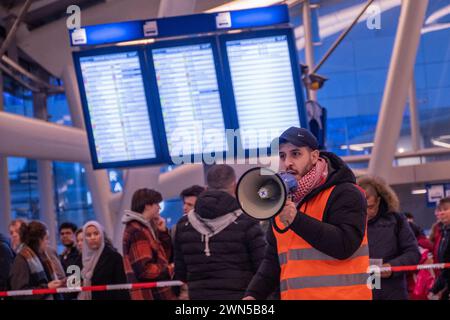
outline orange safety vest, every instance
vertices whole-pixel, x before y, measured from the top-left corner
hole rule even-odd
[[[372,291],[367,285],[369,277],[368,271],[369,263],[369,257],[367,235],[367,227],[360,248],[349,258],[345,260],[339,260],[329,256],[315,249],[305,240],[290,229],[283,233],[278,233],[274,227],[281,270],[280,279],[281,300],[372,300]],[[334,188],[334,186],[325,190],[302,205],[301,211],[314,219],[322,221],[328,199]],[[277,216],[275,220],[279,227],[283,226]]]

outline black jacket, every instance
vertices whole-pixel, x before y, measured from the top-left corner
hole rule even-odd
[[[200,233],[192,227],[186,216],[181,218],[176,227],[175,252],[175,278],[187,282],[189,290],[189,298],[194,300],[227,299],[242,299],[248,285],[259,266],[264,254],[265,244],[263,233],[259,223],[243,213],[236,221],[214,236],[210,238],[209,243],[211,255],[207,257],[204,252],[205,247]],[[198,215],[206,219],[213,219],[231,212],[239,208],[237,200],[226,192],[220,191],[205,191],[197,200],[195,210]]]
[[[69,266],[73,265],[78,266],[81,270],[82,268],[82,260],[81,253],[80,253],[75,245],[73,245],[68,252],[65,252],[59,256],[61,263],[62,266],[67,276],[68,276],[72,275],[67,273],[68,269]]]
[[[106,245],[95,267],[91,281],[91,285],[96,286],[96,285],[119,284],[127,283],[122,256],[114,249],[107,245]],[[129,300],[130,298],[129,292],[125,290],[116,290],[112,291],[104,291],[92,292],[92,300]]]
[[[385,199],[381,198],[379,210],[377,216],[368,222],[368,231],[369,253],[371,259],[383,259],[383,264],[387,263],[393,266],[416,265],[420,260],[420,254],[417,241],[404,215],[399,213],[389,212]],[[373,296],[374,300],[408,300],[408,295],[406,279],[406,274],[402,272],[395,272],[388,278],[381,278],[381,288],[373,290]]]
[[[59,256],[60,261],[65,273],[68,277],[73,274],[73,270],[72,273],[68,273],[68,268],[71,266],[78,266],[82,271],[82,260],[81,253],[80,253],[75,245],[73,245],[70,249],[69,251],[65,252]],[[63,294],[64,299],[67,300],[76,300],[78,295],[78,293],[65,293],[67,294]]]
[[[439,246],[438,255],[437,259],[439,263],[450,263],[450,226],[446,226],[448,227],[443,227],[442,232],[442,237]],[[450,290],[450,269],[447,268],[442,270],[439,276],[436,280],[434,285],[431,291],[436,294],[445,288],[446,290],[444,291],[441,300],[449,300]]]
[[[355,176],[345,163],[333,153],[321,152],[321,157],[328,161],[329,174],[325,183],[308,194],[298,206],[299,209],[302,204],[330,187],[335,186],[326,205],[322,222],[299,212],[289,228],[304,239],[316,249],[336,259],[343,260],[349,258],[360,246],[364,236],[366,223],[366,212],[367,204],[363,194],[355,184]],[[246,295],[252,296],[258,299],[265,299],[279,285],[280,277],[280,267],[278,257],[276,238],[271,227],[267,233],[267,247],[264,259],[256,275],[249,285]]]
[[[8,279],[10,271],[15,255],[11,247],[8,239],[0,233],[0,291],[8,290]]]

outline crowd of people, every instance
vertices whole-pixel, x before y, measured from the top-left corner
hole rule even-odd
[[[206,187],[193,186],[181,192],[184,214],[175,226],[169,229],[160,214],[162,194],[153,189],[139,189],[134,193],[129,210],[125,211],[122,218],[124,226],[121,254],[112,244],[100,223],[90,220],[80,228],[68,221],[59,226],[60,243],[65,247],[59,256],[49,244],[49,231],[46,225],[39,221],[14,220],[9,226],[10,239],[0,233],[0,291],[64,287],[76,268],[81,271],[82,286],[179,280],[185,284],[180,287],[162,287],[158,288],[25,296],[16,299],[140,300],[279,299],[349,299],[404,300],[449,299],[450,270],[423,270],[416,272],[382,272],[380,286],[371,288],[367,284],[369,264],[385,267],[450,262],[450,198],[441,199],[436,209],[436,221],[429,238],[414,221],[414,216],[409,213],[401,213],[399,200],[394,191],[381,178],[368,176],[357,179],[346,164],[334,154],[318,150],[317,140],[305,129],[290,128],[279,137],[280,151],[280,170],[289,172],[297,178],[299,188],[286,203],[285,207],[266,229],[262,227],[262,223],[244,214],[235,196],[237,178],[233,168],[227,165],[214,165],[207,172]]]

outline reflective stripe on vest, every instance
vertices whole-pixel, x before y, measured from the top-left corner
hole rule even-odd
[[[306,248],[304,249],[292,249],[287,252],[289,253],[279,253],[279,259],[280,265],[286,264],[288,260],[321,260],[325,261],[336,260],[336,259],[321,252],[313,248]],[[369,250],[368,245],[363,245],[348,259],[352,259],[358,257],[365,256],[369,256]]]
[[[359,274],[352,274],[336,275],[322,276],[306,277],[292,278],[281,281],[280,286],[280,290],[281,292],[289,290],[303,289],[308,288],[333,287],[338,287],[358,285],[366,285],[368,281],[370,275],[366,273]]]

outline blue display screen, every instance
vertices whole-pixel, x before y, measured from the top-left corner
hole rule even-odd
[[[284,34],[265,35],[262,33],[253,37],[247,36],[224,38],[223,45],[226,55],[226,59],[234,104],[243,149],[248,150],[268,147],[273,139],[278,136],[285,130],[292,126],[299,127],[303,125],[301,110],[302,101],[296,62],[292,55],[288,35]]]
[[[160,163],[176,163],[173,157],[185,156],[198,162],[197,155],[224,155],[237,149],[249,150],[268,147],[272,139],[291,126],[306,126],[300,78],[291,29],[279,29],[210,37],[200,37],[182,40],[164,41],[140,47],[117,47],[83,51],[74,55],[93,164],[94,168],[127,167]],[[233,146],[229,140],[230,136],[226,129],[239,129],[238,138]]]
[[[211,43],[201,43],[197,44],[158,48],[152,50],[153,61],[167,141],[170,156],[186,155],[226,151],[225,134],[225,126],[218,80],[216,72],[216,64]]]
[[[144,161],[158,158],[147,101],[140,56],[138,51],[131,51],[119,52],[82,56],[78,60],[79,82],[82,89],[83,104],[90,141],[90,145],[94,167],[100,168],[113,167],[118,165],[127,164],[131,161]]]

